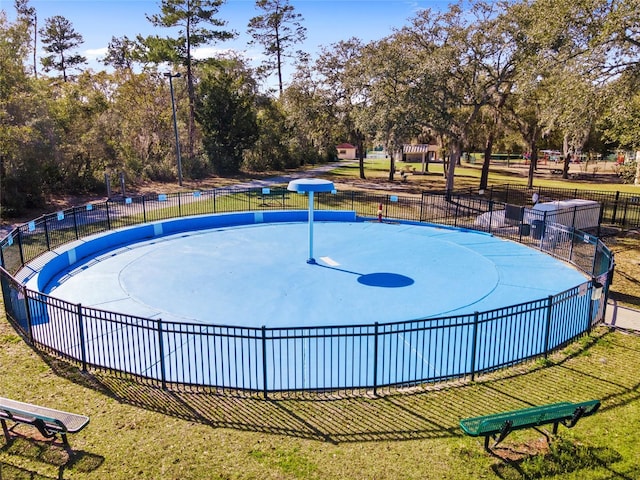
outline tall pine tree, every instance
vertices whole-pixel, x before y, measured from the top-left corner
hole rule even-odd
[[[44,50],[51,54],[42,58],[41,62],[46,72],[53,70],[61,72],[65,83],[67,80],[67,70],[78,67],[86,63],[86,58],[79,54],[70,53],[84,42],[82,35],[75,31],[70,21],[62,16],[53,16],[45,20],[45,25],[40,31],[43,46]]]
[[[262,45],[267,58],[263,65],[263,71],[268,72],[276,71],[278,78],[279,92],[282,96],[283,88],[282,69],[285,57],[292,57],[294,53],[288,52],[294,44],[303,42],[306,38],[306,28],[300,23],[302,17],[287,0],[257,0],[256,7],[264,13],[254,17],[249,21],[248,31],[254,39],[249,43],[253,44],[257,43]]]
[[[228,22],[215,18],[225,0],[161,0],[161,13],[148,16],[148,20],[156,27],[179,28],[177,38],[167,37],[151,36],[144,38],[138,36],[138,40],[143,45],[148,60],[155,63],[167,62],[173,65],[185,67],[189,102],[189,156],[193,158],[195,139],[195,107],[196,99],[194,86],[193,69],[194,62],[193,49],[200,46],[230,39],[236,37],[234,32],[222,29]],[[217,29],[206,28],[207,24]]]

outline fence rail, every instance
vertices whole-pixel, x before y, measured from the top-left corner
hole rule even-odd
[[[541,201],[551,201],[566,200],[578,198],[598,202],[602,207],[602,224],[627,228],[635,228],[640,227],[640,193],[628,193],[617,191],[613,192],[605,191],[543,187],[537,187],[530,189],[521,185],[505,185],[492,186],[479,195],[477,190],[469,189],[457,191],[460,195],[464,194],[484,198],[490,201],[502,202],[508,204],[526,205],[531,203],[532,193],[537,193]]]
[[[38,268],[49,260],[48,252],[60,246],[91,235],[138,224],[185,216],[273,209],[306,209],[306,197],[293,193],[263,189],[219,189],[206,192],[138,197],[87,205],[43,216],[17,228],[0,242],[1,261],[0,280],[7,317],[27,341],[39,349],[88,370],[107,371],[171,389],[210,389],[268,395],[277,392],[378,391],[382,388],[402,387],[475,376],[550,353],[588,331],[593,325],[602,320],[614,264],[611,252],[594,236],[540,213],[527,212],[513,218],[507,203],[466,194],[425,194],[418,198],[353,192],[316,195],[316,209],[354,210],[362,217],[382,217],[397,221],[426,222],[487,231],[543,251],[574,264],[592,278],[579,286],[540,300],[467,315],[398,322],[328,327],[278,328],[167,322],[97,309],[66,302],[25,287],[23,281],[31,267]],[[576,209],[571,217],[574,221],[580,213]],[[535,221],[540,228],[531,232]]]

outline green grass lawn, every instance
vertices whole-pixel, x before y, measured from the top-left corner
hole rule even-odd
[[[610,166],[603,167],[594,175],[582,173],[579,165],[572,165],[572,173],[583,175],[580,179],[570,179],[564,180],[556,175],[549,175],[547,167],[542,166],[535,175],[533,183],[534,187],[564,188],[634,193],[640,192],[640,187],[632,185],[619,183],[618,178],[613,172]],[[420,174],[422,167],[420,163],[414,163],[396,162],[396,171],[398,172],[407,167],[418,172],[407,177],[407,186],[412,186],[424,189],[441,189],[445,186],[442,163],[430,163],[426,174]],[[489,185],[511,184],[522,185],[527,185],[528,169],[522,166],[509,168],[498,165],[492,165],[489,174]],[[472,164],[464,162],[455,169],[455,188],[478,188],[482,165],[478,163]],[[365,159],[365,175],[368,180],[379,181],[388,179],[389,159]],[[349,182],[357,181],[359,175],[359,169],[358,162],[335,169],[330,174],[335,181]],[[400,177],[396,172],[395,183],[401,184]]]
[[[76,454],[71,460],[59,446],[38,440],[34,428],[19,427],[20,436],[8,446],[0,442],[0,474],[2,479],[72,478],[77,479],[358,479],[363,478],[390,479],[548,478],[579,479],[639,478],[640,474],[640,408],[637,367],[640,362],[640,336],[613,333],[602,328],[549,359],[506,370],[465,383],[401,392],[389,392],[378,397],[329,396],[271,399],[185,392],[171,392],[104,374],[88,375],[33,352],[2,318],[0,322],[0,365],[4,366],[0,382],[0,395],[88,415],[92,420],[85,430],[69,437]],[[457,425],[461,418],[565,400],[574,401],[601,398],[602,409],[570,430],[562,427],[549,446],[542,431],[524,430],[512,433],[492,456],[483,450],[482,438],[465,437]]]
[[[0,396],[89,415],[92,420],[85,430],[69,437],[76,456],[71,458],[56,444],[40,440],[34,428],[16,427],[17,438],[8,446],[0,439],[0,479],[464,479],[489,478],[512,479],[640,479],[640,375],[640,336],[611,332],[603,326],[552,357],[480,377],[475,381],[389,392],[377,396],[307,396],[263,399],[225,394],[167,391],[104,373],[87,374],[31,350],[7,322],[0,303]],[[548,443],[544,434],[551,429],[514,431],[492,455],[483,450],[483,439],[464,436],[457,423],[461,418],[565,400],[573,401],[602,399],[602,409],[570,430],[560,426],[559,436]],[[632,302],[638,301],[638,234],[629,233],[614,240],[612,247],[621,256],[616,268],[628,278],[613,285]],[[357,177],[357,165],[335,171],[332,177],[348,183]],[[459,168],[461,182],[477,185],[478,168]],[[437,165],[431,165],[432,175],[411,176],[407,183],[421,179],[443,185]],[[492,173],[491,183],[517,183],[508,173]],[[366,173],[386,177],[382,161]],[[605,190],[608,186],[589,184],[588,189]]]

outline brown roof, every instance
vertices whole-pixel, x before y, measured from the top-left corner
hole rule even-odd
[[[414,145],[405,144],[403,147],[403,153],[425,153],[429,151],[434,151],[438,147],[436,145],[422,144],[418,144]],[[431,145],[431,149],[429,148]]]
[[[336,148],[341,149],[356,148],[355,146],[349,143],[343,143],[338,145],[337,144]]]

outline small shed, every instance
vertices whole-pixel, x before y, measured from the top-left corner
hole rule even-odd
[[[342,143],[336,146],[338,154],[338,158],[344,160],[351,160],[357,158],[357,147],[349,143]]]
[[[420,162],[422,166],[422,173],[428,172],[428,163],[438,160],[437,159],[439,148],[437,144],[405,144],[402,148],[402,160],[405,162]]]

